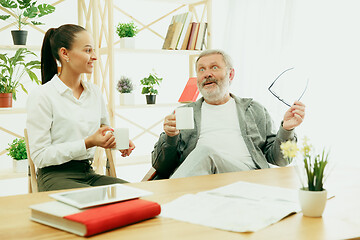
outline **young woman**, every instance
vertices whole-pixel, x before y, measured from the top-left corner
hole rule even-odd
[[[85,29],[78,25],[66,24],[56,29],[52,28],[47,31],[44,38],[41,53],[41,63],[42,85],[29,95],[27,103],[27,127],[29,138],[31,156],[38,170],[37,178],[39,191],[45,191],[103,185],[127,182],[120,179],[96,174],[91,166],[96,146],[107,148],[114,148],[116,144],[108,119],[106,107],[99,88],[94,84],[81,80],[81,73],[92,73],[94,61],[97,60],[94,50],[94,43],[92,37]],[[130,140],[129,149],[121,150],[123,157],[130,155],[135,146]],[[61,63],[61,73],[57,75],[57,60]],[[103,123],[106,127],[100,127]]]

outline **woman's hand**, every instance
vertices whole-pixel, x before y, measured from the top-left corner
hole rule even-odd
[[[105,148],[115,148],[116,144],[114,134],[113,136],[113,131],[114,131],[111,127],[107,126],[103,126],[105,127],[100,127],[94,134],[86,138],[85,141],[86,149],[96,146],[99,146]]]
[[[128,149],[120,150],[119,151],[121,152],[121,156],[124,157],[126,157],[130,155],[135,148],[135,147],[134,143],[130,140],[129,141],[129,147]]]

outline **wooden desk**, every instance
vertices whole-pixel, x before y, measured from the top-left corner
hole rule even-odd
[[[304,217],[301,213],[293,215],[273,225],[254,233],[236,233],[224,231],[159,217],[91,237],[91,239],[170,239],[224,239],[314,239],[318,240],[325,239],[343,239],[360,237],[360,185],[359,168],[343,168],[337,167],[332,173],[327,181],[327,189],[337,196],[328,201],[322,218],[312,218]],[[186,193],[194,193],[226,185],[236,181],[245,181],[289,188],[299,188],[297,175],[292,167],[270,169],[187,178],[181,179],[134,183],[129,185],[154,192],[154,195],[145,198],[162,204],[168,202]],[[83,239],[72,234],[33,222],[29,220],[30,212],[28,205],[49,201],[48,193],[36,193],[23,195],[0,198],[0,239]]]

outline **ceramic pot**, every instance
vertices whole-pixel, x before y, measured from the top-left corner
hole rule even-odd
[[[28,164],[28,160],[26,159],[21,160],[17,160],[13,159],[13,171],[17,173],[25,173],[27,172]]]
[[[12,30],[11,32],[13,39],[14,46],[15,45],[26,45],[28,31],[22,30]]]
[[[120,105],[134,105],[135,103],[135,97],[133,93],[121,93],[120,96]]]
[[[0,93],[0,108],[8,108],[12,107],[12,93]]]
[[[120,48],[127,49],[134,49],[135,47],[135,38],[133,37],[127,37],[123,38],[120,38]]]
[[[155,104],[156,100],[156,95],[146,95],[146,98],[147,104]]]
[[[309,191],[306,189],[300,189],[299,192],[299,199],[303,215],[309,217],[321,217],[325,208],[326,203],[327,199],[327,192],[326,190],[320,191]]]

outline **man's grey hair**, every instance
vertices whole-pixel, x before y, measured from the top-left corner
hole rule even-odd
[[[223,51],[218,49],[210,49],[203,51],[199,56],[196,61],[195,67],[196,66],[197,68],[197,64],[199,60],[200,59],[205,56],[216,54],[218,54],[222,55],[224,61],[228,70],[233,69],[233,66],[232,61],[230,56]]]

